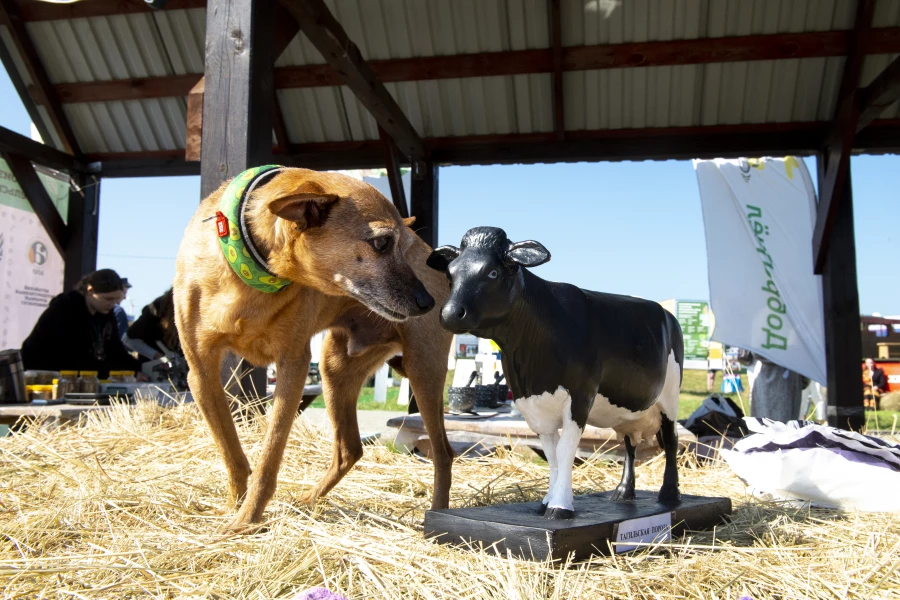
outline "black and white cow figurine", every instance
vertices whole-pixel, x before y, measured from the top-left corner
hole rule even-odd
[[[496,341],[502,351],[502,365],[517,406],[531,429],[539,435],[550,467],[550,486],[540,511],[550,519],[571,519],[574,515],[572,471],[577,448],[586,424],[613,428],[624,441],[627,455],[622,479],[611,499],[625,502],[635,498],[634,459],[636,444],[655,433],[666,457],[664,480],[658,496],[663,503],[680,501],[676,463],[677,445],[676,421],[683,363],[683,337],[677,320],[657,303],[632,297],[583,290],[570,284],[545,281],[522,267],[534,267],[549,261],[550,253],[536,241],[510,243],[503,229],[488,227],[470,228],[463,238],[460,249],[447,245],[434,250],[427,261],[430,267],[448,274],[453,288],[439,318],[443,327],[455,333],[469,333]]]

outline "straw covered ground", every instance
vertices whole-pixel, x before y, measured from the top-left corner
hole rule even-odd
[[[791,509],[746,498],[743,484],[724,466],[701,467],[686,457],[681,464],[682,488],[686,493],[728,495],[736,504],[732,522],[712,532],[693,532],[662,547],[574,564],[535,563],[433,544],[422,537],[420,525],[431,494],[432,464],[376,445],[329,496],[312,511],[296,504],[304,488],[316,481],[331,458],[328,433],[295,423],[276,495],[267,512],[268,530],[249,536],[226,536],[219,530],[229,517],[216,513],[226,494],[224,470],[200,412],[191,404],[164,409],[148,402],[92,415],[82,426],[57,429],[33,427],[0,440],[0,593],[5,597],[112,598],[291,598],[312,587],[323,586],[350,599],[365,598],[630,598],[900,598],[900,516]],[[547,477],[546,465],[514,452],[486,460],[460,460],[455,464],[452,504],[458,506],[539,499]],[[575,482],[579,492],[608,489],[618,482],[620,467],[603,461],[590,461],[577,468]],[[257,455],[265,416],[238,423],[251,462]],[[658,457],[637,468],[639,487],[655,489],[662,479],[662,462]]]

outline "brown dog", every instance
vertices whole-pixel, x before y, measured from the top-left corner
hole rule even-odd
[[[448,507],[453,453],[446,436],[443,420],[443,391],[451,336],[439,326],[438,311],[430,311],[436,302],[443,303],[450,292],[445,276],[425,266],[431,249],[410,230],[393,205],[373,187],[345,175],[285,168],[255,187],[245,200],[247,229],[273,274],[294,283],[273,294],[251,288],[232,270],[219,244],[216,223],[207,218],[216,214],[227,183],[204,200],[188,226],[177,259],[174,287],[177,325],[190,370],[189,386],[221,452],[229,475],[229,501],[238,511],[230,527],[241,531],[260,521],[265,507],[275,492],[277,476],[293,420],[298,412],[310,360],[310,337],[327,328],[320,368],[328,414],[334,427],[333,461],[329,470],[302,499],[311,504],[334,487],[363,454],[355,408],[362,383],[387,359],[402,352],[402,368],[408,376],[435,451],[433,508]],[[278,376],[269,425],[256,469],[252,471],[240,444],[228,402],[220,380],[220,363],[228,350],[259,366],[276,363]]]

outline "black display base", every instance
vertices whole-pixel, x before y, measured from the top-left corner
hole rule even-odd
[[[656,492],[636,491],[636,501],[624,503],[609,501],[612,491],[574,497],[575,518],[568,520],[550,520],[538,514],[540,503],[534,502],[458,509],[430,510],[425,513],[424,535],[446,544],[469,544],[486,547],[493,546],[501,556],[512,555],[530,560],[563,559],[574,553],[574,560],[585,559],[595,554],[610,554],[611,542],[615,543],[621,527],[624,539],[635,541],[640,533],[658,529],[660,520],[670,513],[672,534],[676,535],[686,530],[709,529],[723,522],[723,517],[731,513],[730,498],[683,495],[680,502],[671,504],[659,503]],[[621,551],[624,545],[611,545]]]

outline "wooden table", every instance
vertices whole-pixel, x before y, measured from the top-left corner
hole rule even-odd
[[[87,405],[61,404],[45,406],[26,404],[1,404],[0,409],[0,424],[10,426],[24,418],[46,418],[48,423],[58,425],[66,423],[77,422],[81,415],[86,413],[109,408],[109,405]]]
[[[504,446],[516,445],[529,447],[543,455],[540,439],[529,427],[521,416],[510,416],[508,407],[494,410],[485,410],[482,418],[449,414],[444,414],[444,423],[451,443],[457,451],[465,445]],[[583,459],[602,453],[604,459],[624,460],[625,452],[624,444],[617,441],[615,432],[608,428],[599,428],[587,425],[583,434],[576,455]],[[399,429],[394,444],[405,447],[420,446],[428,439],[423,420],[419,414],[391,418],[386,425]],[[644,440],[636,447],[636,457],[639,461],[648,459],[662,451],[653,436],[650,440]],[[697,436],[677,424],[679,444],[685,446],[697,442]],[[425,451],[430,445],[427,441],[419,451]]]

